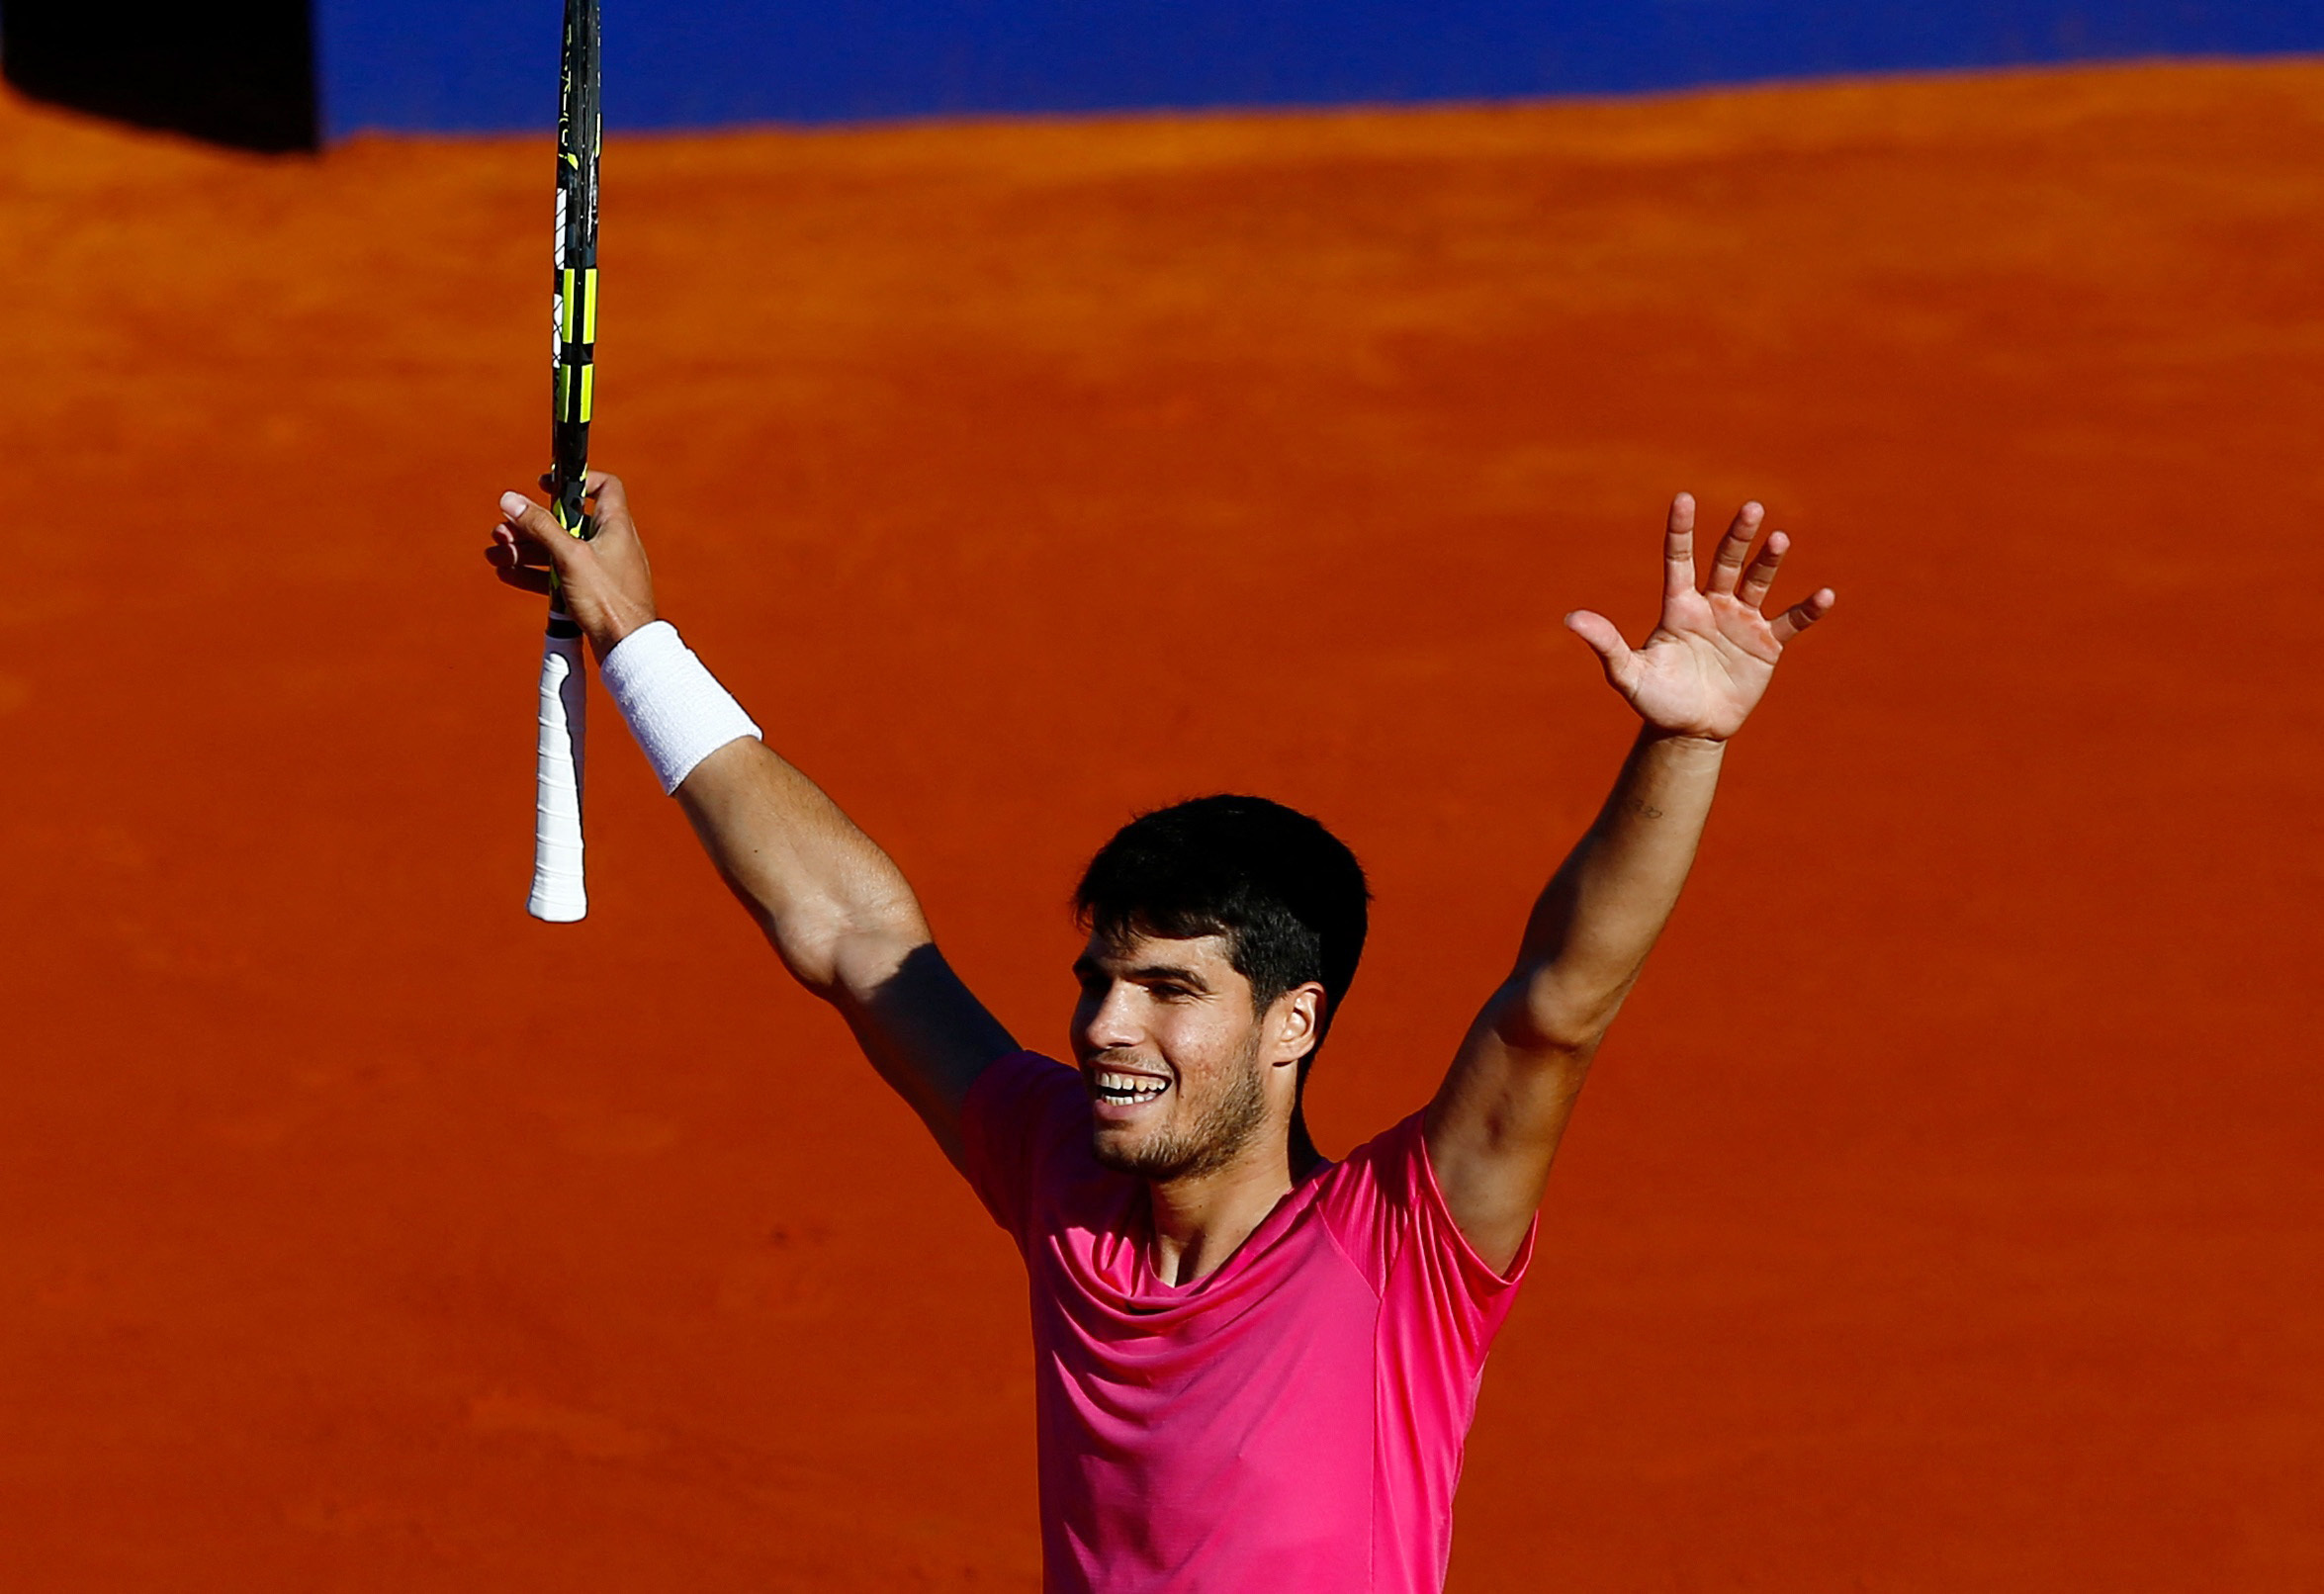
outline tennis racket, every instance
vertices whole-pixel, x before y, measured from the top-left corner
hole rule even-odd
[[[554,253],[554,322],[551,506],[558,523],[572,536],[585,540],[597,529],[583,508],[593,389],[593,354],[597,302],[598,168],[601,137],[598,0],[565,0]],[[585,681],[582,640],[553,576],[539,686],[535,858],[528,912],[546,922],[574,922],[586,916],[581,795],[585,731]]]

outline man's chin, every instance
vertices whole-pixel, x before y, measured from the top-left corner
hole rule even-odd
[[[1117,1129],[1099,1129],[1093,1135],[1093,1156],[1100,1165],[1114,1172],[1148,1179],[1168,1179],[1181,1172],[1187,1159],[1180,1148],[1169,1143],[1167,1138],[1150,1133],[1132,1134]]]
[[[1092,1149],[1095,1160],[1102,1166],[1114,1172],[1141,1175],[1145,1170],[1143,1137],[1101,1129],[1093,1133]]]
[[[1106,1169],[1154,1183],[1164,1183],[1210,1174],[1230,1164],[1240,1147],[1241,1142],[1193,1144],[1162,1131],[1151,1129],[1139,1135],[1101,1131],[1093,1136],[1093,1157]]]

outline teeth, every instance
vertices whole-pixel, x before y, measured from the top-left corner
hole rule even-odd
[[[1136,1104],[1158,1098],[1167,1089],[1167,1082],[1144,1076],[1108,1071],[1099,1071],[1096,1082],[1099,1093],[1111,1101]]]

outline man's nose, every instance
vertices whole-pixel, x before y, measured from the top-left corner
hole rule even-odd
[[[1137,1020],[1136,988],[1125,982],[1115,982],[1094,1006],[1086,1009],[1082,1028],[1084,1041],[1094,1050],[1101,1051],[1135,1046],[1142,1037],[1142,1027]]]

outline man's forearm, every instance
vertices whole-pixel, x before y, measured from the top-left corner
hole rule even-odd
[[[1600,814],[1541,894],[1528,925],[1516,971],[1525,995],[1508,1013],[1506,1021],[1523,1026],[1531,1043],[1580,1052],[1594,1048],[1640,972],[1681,893],[1711,806],[1726,744],[1647,732],[1641,732]]]
[[[929,938],[917,905],[896,866],[808,778],[762,745],[760,729],[668,622],[656,619],[628,631],[602,653],[602,679],[666,791],[677,797],[724,880],[754,914],[795,977],[827,999],[870,991],[893,974],[900,960]]]
[[[760,741],[744,738],[730,743],[695,765],[674,793],[720,875],[758,921],[795,978],[827,999],[871,991],[887,981],[903,958],[930,939],[926,921],[906,880],[892,860],[813,782]]]
[[[954,975],[934,945],[927,922],[900,869],[812,781],[753,737],[731,742],[696,764],[674,792],[722,877],[759,922],[794,978],[842,1011],[873,1067],[914,1107],[956,1166],[962,1162],[961,1114],[968,1092],[990,1061],[1015,1049],[1013,1037]]]

